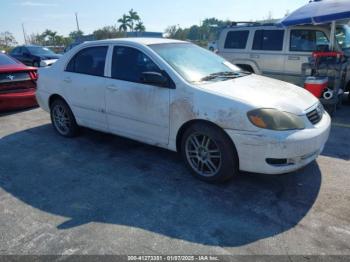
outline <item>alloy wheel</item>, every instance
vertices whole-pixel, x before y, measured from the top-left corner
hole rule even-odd
[[[207,177],[211,177],[216,175],[220,170],[222,163],[222,157],[221,152],[215,141],[208,136],[203,134],[195,133],[190,135],[187,140],[185,145],[185,149],[187,160],[190,165],[195,172],[202,176]]]
[[[53,121],[56,128],[62,135],[66,135],[70,132],[71,122],[69,115],[66,108],[64,106],[60,105],[56,105],[53,109],[52,111],[53,117]]]

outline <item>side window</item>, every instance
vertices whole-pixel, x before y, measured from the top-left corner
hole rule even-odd
[[[112,78],[127,81],[141,83],[142,72],[162,72],[158,67],[150,58],[140,51],[136,49],[128,47],[116,46],[113,51],[112,68]]]
[[[225,43],[225,49],[245,49],[246,47],[247,42],[249,34],[249,31],[231,31],[229,32],[228,32]]]
[[[16,47],[18,48],[13,49],[11,53],[13,55],[20,55],[22,53],[21,50],[23,48],[19,47]]]
[[[284,34],[284,30],[257,30],[255,33],[253,45],[253,50],[278,51],[282,51],[283,49]]]
[[[66,71],[70,72],[90,75],[99,76],[104,76],[104,72],[107,52],[109,47],[105,46],[100,46],[98,47],[89,47],[82,50],[73,57],[70,61],[66,69]]]
[[[290,51],[299,52],[311,52],[316,51],[318,46],[323,45],[329,45],[329,41],[327,37],[324,32],[315,30],[306,30],[302,29],[300,30],[291,30],[290,41]]]

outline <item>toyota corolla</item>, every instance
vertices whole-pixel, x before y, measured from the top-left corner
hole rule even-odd
[[[210,182],[222,181],[232,178],[239,170],[267,174],[278,174],[287,173],[300,169],[316,159],[320,155],[329,136],[331,120],[318,100],[302,88],[283,82],[245,72],[222,58],[193,44],[176,40],[156,39],[125,39],[98,41],[83,44],[69,52],[50,68],[40,68],[37,95],[37,100],[43,109],[50,112],[53,126],[61,136],[72,137],[77,135],[81,126],[122,136],[153,145],[180,152],[186,164],[197,178]]]

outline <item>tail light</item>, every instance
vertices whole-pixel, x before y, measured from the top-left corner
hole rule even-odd
[[[38,79],[38,75],[36,71],[29,71],[29,73],[31,80],[36,81]]]

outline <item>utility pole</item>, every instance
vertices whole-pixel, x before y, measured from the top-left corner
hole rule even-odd
[[[76,11],[75,15],[76,19],[76,23],[78,32],[80,32],[79,22],[78,18],[78,14]]]
[[[27,40],[24,26],[24,23],[22,23],[23,36],[24,38],[25,44],[27,44]]]

